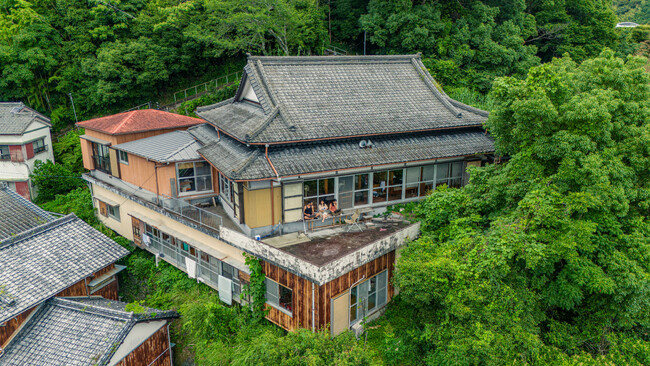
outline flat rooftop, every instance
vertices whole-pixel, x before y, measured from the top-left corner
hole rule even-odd
[[[292,233],[275,237],[263,239],[264,243],[291,254],[301,259],[317,266],[321,266],[343,257],[373,243],[390,236],[411,224],[407,221],[390,219],[386,220],[374,219],[365,223],[360,224],[362,231],[355,226],[348,232],[348,226],[345,225],[313,231]]]

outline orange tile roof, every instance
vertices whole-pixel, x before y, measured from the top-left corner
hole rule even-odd
[[[171,129],[196,125],[204,123],[203,120],[172,113],[151,109],[138,110],[111,115],[80,122],[77,125],[84,128],[101,132],[113,135],[117,135],[157,130]]]

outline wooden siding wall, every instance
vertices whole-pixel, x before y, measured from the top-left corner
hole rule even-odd
[[[395,260],[395,251],[392,251],[321,286],[315,286],[315,317],[314,321],[316,329],[328,327],[331,319],[331,299],[346,291],[354,284],[363,278],[367,279],[387,269],[388,275],[387,303],[394,297],[394,289],[392,282]],[[293,317],[271,306],[267,305],[270,310],[267,316],[268,320],[287,330],[295,330],[299,328],[307,328],[311,330],[312,282],[297,276],[267,262],[263,262],[263,273],[270,279],[292,290]]]
[[[27,318],[35,308],[35,307],[22,313],[6,322],[5,325],[0,327],[0,348],[5,348],[7,342],[13,334]]]
[[[4,347],[6,342],[11,336],[26,319],[28,315],[37,307],[33,307],[6,322],[6,326],[0,328],[0,346]],[[86,282],[90,282],[93,278],[87,278],[89,279],[79,281],[54,296],[59,297],[86,296],[91,292],[87,289]],[[118,283],[116,279],[110,284],[106,286],[94,294],[92,295],[99,295],[111,300],[119,300],[118,295]],[[110,265],[93,274],[94,279],[114,268],[114,264],[110,264]]]
[[[292,290],[292,300],[293,308],[292,317],[271,306],[267,305],[270,310],[267,316],[267,319],[279,326],[287,330],[295,330],[299,328],[311,328],[312,284],[310,281],[299,277],[267,262],[263,262],[263,271],[268,278]]]
[[[90,170],[94,169],[94,165],[92,159],[92,153],[91,142],[87,140],[83,139],[80,138],[81,149],[83,162],[83,167],[88,170]]]
[[[263,227],[277,224],[282,218],[282,191],[281,187],[273,187],[273,200],[271,198],[271,188],[267,189],[249,190],[244,187],[244,222],[251,228]],[[273,201],[273,206],[274,216],[271,215],[272,201]]]
[[[325,284],[317,288],[316,293],[317,300],[316,311],[316,328],[323,328],[328,327],[331,319],[331,299],[347,290],[355,283],[363,278],[367,279],[388,268],[387,303],[391,300],[394,294],[394,289],[392,282],[395,260],[395,251],[393,251],[349,272],[340,277]]]
[[[128,165],[120,163],[121,179],[126,182],[139,186],[150,192],[157,193],[156,180],[156,174],[155,163],[152,161],[148,161],[144,158],[130,154],[128,154],[129,163]],[[175,164],[170,164],[165,166],[161,166],[157,169],[158,183],[158,189],[160,194],[171,196],[170,179],[175,179],[176,175]]]
[[[160,329],[118,363],[115,366],[138,366],[142,365],[161,366],[171,366],[172,364],[169,340],[168,336],[167,325],[163,325]]]

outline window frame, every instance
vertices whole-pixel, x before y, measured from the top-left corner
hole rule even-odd
[[[266,304],[274,308],[291,317],[293,317],[293,308],[294,302],[292,289],[266,277],[265,278],[265,282],[266,290],[265,294]],[[289,310],[281,304],[282,294],[282,290],[288,291],[291,301],[289,304]],[[273,300],[268,297],[276,298],[278,300]],[[270,292],[270,290],[275,290],[274,292]]]
[[[121,223],[121,219],[119,205],[111,205],[105,202],[106,206],[106,210],[107,214],[106,216],[111,218]]]
[[[45,143],[45,139],[44,137],[33,141],[32,140],[32,144],[34,155],[47,151],[47,147],[48,147]],[[35,144],[39,143],[40,141],[40,146],[36,147],[38,146]]]
[[[210,165],[205,161],[193,161],[189,162],[176,162],[176,177],[177,191],[179,196],[186,196],[214,192],[213,181],[212,169]],[[181,177],[179,173],[181,169],[179,166],[181,164],[192,164],[193,175]],[[191,180],[192,178],[194,181],[194,190],[181,191],[181,180]],[[198,179],[201,178],[206,179],[204,178],[209,177],[210,188],[207,190],[198,190]],[[208,167],[209,175],[205,174],[197,174],[196,163],[203,163]]]
[[[125,165],[129,165],[128,154],[127,152],[120,150],[118,150],[118,160],[120,163]]]
[[[367,316],[379,310],[388,303],[388,270],[385,269],[350,288],[349,293],[349,325],[351,326],[362,320],[364,316]],[[367,307],[369,302],[368,300],[371,296],[374,297],[374,306],[369,309]],[[374,291],[370,291],[371,287],[370,286],[373,282],[374,279],[375,287]],[[354,295],[355,302],[352,301]],[[382,302],[378,301],[383,298]],[[379,281],[383,279],[383,283]]]
[[[6,144],[2,144],[1,146],[0,144],[0,160],[3,161],[8,160],[6,161],[11,160],[11,158],[10,145]],[[6,148],[6,153],[2,153],[3,148]]]

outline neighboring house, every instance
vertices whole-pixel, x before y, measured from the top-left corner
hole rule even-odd
[[[65,314],[71,309],[65,301],[51,300],[55,297],[85,297],[87,302],[91,296],[94,302],[100,296],[112,302],[118,300],[118,288],[117,273],[125,267],[114,263],[127,255],[128,251],[72,214],[57,218],[33,204],[7,187],[0,187],[0,364],[27,364],[50,365],[69,364],[105,365],[89,359],[85,362],[63,362],[63,357],[83,354],[84,350],[76,348],[76,338],[84,339],[86,347],[94,352],[102,345],[94,344],[92,338],[76,332],[85,329],[90,332],[98,319],[76,324],[84,315]],[[51,326],[57,326],[67,324],[74,328],[57,333]],[[118,318],[134,317],[132,314],[120,314]],[[110,348],[121,347],[119,343],[112,343]],[[50,344],[57,346],[49,351]],[[47,342],[39,343],[47,337]],[[60,324],[49,323],[55,320]]]
[[[107,155],[125,157],[111,175],[94,168],[84,177],[91,185],[100,217],[105,224],[151,252],[218,290],[223,301],[246,301],[240,295],[241,288],[250,278],[242,253],[262,259],[267,288],[268,319],[286,329],[331,327],[332,335],[359,325],[361,318],[379,313],[396,292],[391,283],[398,248],[419,235],[419,224],[411,224],[397,217],[357,225],[351,221],[363,212],[367,218],[385,211],[387,206],[419,200],[437,186],[461,187],[467,182],[466,166],[480,166],[493,160],[494,142],[482,127],[489,114],[448,98],[428,73],[418,55],[396,56],[293,57],[250,57],[235,98],[196,110],[207,123],[179,131],[117,143],[107,148]],[[305,204],[336,201],[343,213],[323,220],[304,219]],[[127,169],[137,169],[138,174],[126,174]]]
[[[34,199],[37,194],[31,185],[29,176],[32,172],[36,161],[54,160],[52,148],[50,119],[19,102],[0,102],[0,182],[4,181],[11,188],[27,199]]]
[[[145,308],[139,313],[126,310],[127,304],[117,301],[92,296],[86,297],[52,298],[38,307],[4,350],[0,358],[2,365],[12,366],[33,365],[84,365],[133,366],[150,365],[154,366],[172,365],[172,356],[169,338],[169,320],[179,317],[176,312]]]

